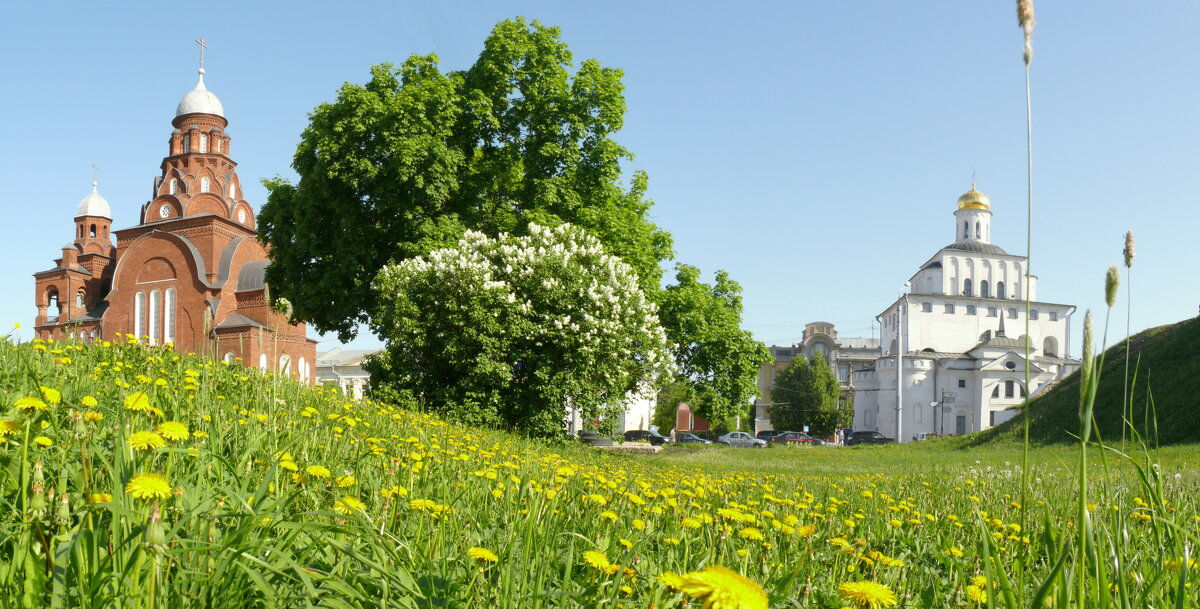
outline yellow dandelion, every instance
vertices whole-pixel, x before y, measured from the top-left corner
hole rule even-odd
[[[896,595],[891,589],[884,585],[868,581],[860,581],[858,582],[845,582],[839,586],[838,593],[841,598],[857,609],[876,609],[895,606],[899,603]]]
[[[44,411],[48,409],[48,405],[40,399],[36,397],[23,397],[14,402],[13,406],[19,410],[27,412],[35,410]]]
[[[94,407],[98,405],[98,401],[92,395],[87,395],[82,398],[81,402],[83,406],[90,408]]]
[[[365,504],[357,498],[352,496],[344,496],[335,503],[334,508],[335,511],[341,514],[349,514],[352,512],[363,512],[365,509]]]
[[[351,475],[346,475],[342,476],[338,476],[335,480],[335,484],[340,488],[347,488],[354,485],[357,481],[355,477]]]
[[[143,392],[134,392],[125,398],[124,403],[125,408],[131,411],[138,412],[147,412],[152,410],[149,396]]]
[[[163,475],[155,473],[143,473],[133,477],[125,487],[125,492],[135,498],[143,500],[165,499],[172,496],[172,487]]]
[[[600,514],[600,517],[605,520],[612,522],[617,520],[618,516],[616,512],[611,510],[606,510]]]
[[[409,506],[411,510],[418,511],[427,511],[435,509],[437,506],[436,502],[428,499],[416,499],[409,502]]]
[[[683,528],[688,529],[697,529],[701,527],[702,523],[699,519],[692,517],[687,517],[682,520],[681,524]]]
[[[61,403],[61,392],[56,389],[45,386],[40,386],[39,388],[45,401],[53,405]]]
[[[315,478],[329,478],[331,474],[330,470],[320,465],[314,465],[306,467],[305,471]]]
[[[683,583],[682,577],[677,573],[668,571],[660,574],[656,577],[657,581],[664,586],[672,590],[678,590],[682,587]]]
[[[104,419],[104,415],[98,412],[92,411],[88,411],[83,414],[83,419],[88,422],[96,422]]]
[[[966,596],[970,602],[982,605],[988,603],[988,597],[986,589],[973,584],[967,586],[965,589]]]
[[[679,590],[685,594],[703,602],[702,607],[706,609],[767,609],[769,603],[767,596],[761,587],[753,581],[729,569],[717,565],[699,571],[682,575]]]
[[[498,562],[498,556],[489,549],[481,547],[471,547],[467,552],[468,557],[480,563],[494,563]]]
[[[0,441],[4,440],[7,436],[15,434],[20,431],[21,427],[17,421],[7,420],[0,420]]]
[[[100,493],[96,493],[89,496],[88,503],[93,504],[111,503],[113,499],[112,494]]]
[[[972,585],[981,588],[987,587],[988,581],[987,577],[982,575],[972,576],[970,583]]]
[[[36,436],[33,441],[38,445],[44,447],[50,447],[53,445],[53,441],[49,438],[45,436]]]
[[[600,571],[606,571],[612,566],[609,560],[605,554],[598,551],[590,550],[583,553],[583,559],[586,564]]]
[[[166,443],[162,436],[154,432],[148,431],[140,431],[134,433],[129,437],[128,444],[131,448],[138,450],[153,450],[165,446]]]
[[[155,431],[167,440],[174,442],[186,440],[190,437],[188,427],[183,423],[172,421],[168,421],[158,425]]]

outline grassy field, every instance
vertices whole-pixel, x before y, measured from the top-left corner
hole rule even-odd
[[[546,445],[494,431],[461,428],[433,417],[295,385],[271,375],[134,344],[0,344],[0,387],[6,401],[0,415],[0,607],[623,607],[713,607],[1185,607],[1200,604],[1193,559],[1198,525],[1196,449],[1184,447],[1093,460],[1082,505],[1075,451],[1067,447],[1034,450],[1029,471],[1021,472],[1019,451],[1002,446],[965,450],[943,441],[908,446],[669,450],[656,456],[615,455],[574,445]]]

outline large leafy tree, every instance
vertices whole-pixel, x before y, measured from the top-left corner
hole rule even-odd
[[[503,235],[494,239],[469,230],[456,246],[386,266],[373,284],[379,309],[371,328],[388,340],[384,356],[367,365],[383,391],[410,396],[425,406],[470,423],[508,427],[541,437],[560,433],[569,406],[585,420],[613,421],[630,394],[652,385],[668,371],[669,357],[654,303],[647,299],[628,265],[608,253],[594,236],[569,224],[547,229],[533,224],[526,236]]]
[[[714,424],[727,418],[746,414],[750,400],[758,394],[756,383],[761,366],[772,360],[769,350],[748,332],[740,328],[742,309],[741,286],[723,271],[717,271],[713,285],[700,282],[700,270],[690,265],[678,264],[676,268],[676,283],[667,287],[659,298],[660,313],[668,338],[672,341],[680,378],[690,383],[695,391],[695,412]]]
[[[839,426],[844,424],[845,413],[839,404],[840,388],[831,366],[819,355],[815,354],[807,361],[801,356],[795,358],[775,376],[775,385],[771,388],[772,400],[770,415],[772,426],[777,429],[788,430],[799,430],[808,424],[810,433],[818,435],[830,434]]]
[[[345,83],[334,101],[315,108],[292,163],[301,179],[296,184],[277,178],[266,182],[270,194],[258,218],[260,239],[271,244],[271,262],[266,278],[274,294],[291,302],[296,316],[323,332],[336,331],[342,340],[350,339],[375,310],[370,283],[384,265],[450,246],[468,229],[494,236],[504,232],[523,233],[531,222],[549,226],[568,222],[588,230],[635,271],[643,289],[651,295],[659,289],[661,262],[671,257],[671,237],[648,219],[647,176],[639,172],[623,183],[620,164],[632,156],[611,137],[622,126],[625,106],[622,72],[588,58],[571,74],[572,57],[557,28],[517,19],[497,24],[474,65],[465,71],[442,73],[436,55],[414,56],[397,69],[388,63],[373,67],[366,85]]]

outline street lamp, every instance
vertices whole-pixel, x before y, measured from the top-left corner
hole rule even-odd
[[[902,387],[903,383],[902,368],[902,357],[904,350],[904,314],[907,303],[907,294],[905,290],[911,288],[911,282],[906,281],[897,303],[899,324],[897,328],[897,367],[896,412],[896,441],[899,443],[903,442],[902,425],[903,408],[902,403]]]

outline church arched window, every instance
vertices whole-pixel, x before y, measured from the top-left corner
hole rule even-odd
[[[1049,356],[1056,356],[1058,352],[1057,340],[1053,337],[1045,337],[1043,344],[1043,354]]]
[[[169,194],[176,195],[178,191],[178,178],[171,178],[169,185]]]
[[[1000,396],[1000,384],[997,384],[992,394],[993,399],[994,398],[999,398]]]
[[[203,134],[199,134],[199,153],[208,153],[208,135],[201,133]]]
[[[1008,309],[1008,317],[1011,319],[1016,319],[1018,316],[1017,308],[1013,307]]]
[[[983,298],[990,298],[989,286],[987,280],[980,280],[980,296]]]
[[[964,280],[963,287],[964,285],[963,291],[964,296],[973,296],[972,291],[972,280],[968,278]]]
[[[218,136],[214,136],[214,146],[216,154],[221,152],[222,139]]]
[[[190,134],[185,134],[183,137],[183,153],[190,153]]]
[[[176,294],[175,288],[168,288],[165,292],[163,315],[164,319],[163,338],[164,343],[175,343]]]
[[[149,302],[148,327],[148,342],[152,345],[157,344],[160,335],[159,330],[161,322],[161,292],[157,290],[151,290]]]
[[[237,199],[237,189],[235,183],[231,182],[228,188],[228,196],[233,199]]]
[[[83,308],[85,305],[86,296],[84,290],[79,290],[76,294],[76,299],[75,306],[78,308]]]
[[[230,364],[234,363],[235,359],[235,356],[233,352],[226,352],[223,357],[223,362]]]
[[[309,372],[307,362],[305,358],[301,357],[298,361],[298,370],[299,380],[303,382],[307,381]]]
[[[93,329],[90,334],[90,340],[94,342],[98,337],[98,331],[94,329]]]
[[[264,371],[267,369],[268,361],[267,355],[265,354],[260,354],[259,363],[259,368]]]
[[[996,287],[997,298],[1002,299],[1006,298],[1006,294],[1005,285],[1003,281],[999,281],[1001,282],[997,282]]]
[[[290,357],[286,354],[280,356],[279,362],[278,366],[277,371],[285,376],[290,375],[291,371],[291,362]]]
[[[210,191],[210,179],[206,176],[201,178],[200,189],[201,193],[206,193]]]
[[[968,239],[969,237],[969,223],[965,221],[964,220],[963,233],[962,239]]]
[[[979,222],[977,221],[975,225],[975,235],[976,239],[980,239],[981,237],[981,226]]]
[[[140,340],[144,334],[144,326],[145,294],[142,290],[135,294],[134,303],[134,327],[133,332],[136,338]]]
[[[90,226],[89,235],[91,237],[96,237],[97,235],[97,228],[95,224],[91,224]]]

